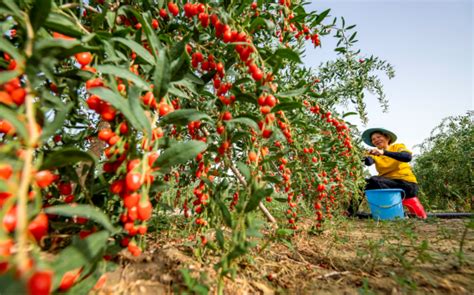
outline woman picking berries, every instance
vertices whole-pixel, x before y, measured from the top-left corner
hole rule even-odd
[[[372,147],[364,159],[365,164],[369,166],[374,164],[379,175],[368,178],[365,190],[397,188],[404,191],[403,205],[408,208],[410,212],[423,219],[427,217],[426,213],[417,196],[418,190],[418,186],[416,178],[408,162],[412,160],[412,154],[403,143],[395,143],[397,136],[391,131],[381,128],[371,128],[363,132],[362,136],[363,142]]]

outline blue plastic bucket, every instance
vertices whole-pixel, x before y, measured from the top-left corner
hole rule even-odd
[[[402,194],[404,194],[404,191],[400,189],[375,189],[373,190],[366,190],[365,192],[370,208],[372,214],[372,218],[378,220],[391,220],[399,218],[402,219],[404,218],[404,212],[402,202]]]

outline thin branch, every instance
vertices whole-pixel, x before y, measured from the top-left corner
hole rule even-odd
[[[259,202],[259,207],[260,209],[264,214],[269,222],[276,224],[276,220],[275,219],[271,214],[267,208],[266,208],[262,202]],[[234,165],[232,161],[230,161],[230,167],[233,172],[242,185],[247,186],[247,183],[245,179]]]
[[[61,9],[70,9],[74,8],[81,7],[81,4],[79,3],[67,3],[69,4],[65,4],[59,7]],[[82,7],[85,8],[85,9],[95,13],[101,13],[98,10],[88,5],[82,4]]]
[[[29,137],[26,141],[27,145],[24,156],[24,160],[18,193],[17,214],[17,220],[16,232],[18,243],[18,250],[16,258],[18,266],[21,271],[26,270],[28,262],[27,251],[28,253],[28,235],[27,231],[28,217],[27,207],[28,199],[28,190],[30,185],[31,177],[33,170],[33,154],[38,141],[39,135],[37,128],[36,129],[35,112],[33,102],[34,97],[31,93],[31,87],[28,80],[27,83],[26,89],[27,95],[25,100],[27,121],[27,128],[29,132]],[[34,32],[32,28],[31,23],[27,14],[25,14],[27,30],[27,39],[25,53],[28,58],[32,55],[32,46],[34,38]]]
[[[341,272],[333,271],[335,272],[326,273],[328,274],[318,276],[317,278],[320,279],[324,279],[322,278],[326,279],[332,277],[338,277],[344,275],[346,275],[350,273],[349,271],[345,271]]]

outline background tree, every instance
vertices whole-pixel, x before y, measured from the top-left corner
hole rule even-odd
[[[432,209],[437,210],[446,210],[444,209],[459,211],[473,209],[473,164],[472,160],[474,157],[474,134],[473,113],[469,112],[464,115],[455,117],[450,117],[443,119],[441,123],[432,130],[430,137],[424,140],[420,146],[420,155],[415,158],[414,171],[419,182],[421,193],[423,196],[422,200]]]

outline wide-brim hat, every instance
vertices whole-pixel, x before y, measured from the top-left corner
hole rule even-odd
[[[371,140],[371,135],[376,132],[382,133],[387,135],[388,136],[390,140],[390,144],[394,143],[396,141],[397,137],[394,133],[386,129],[382,128],[372,128],[365,130],[362,134],[362,139],[364,142],[365,143],[370,146],[375,147],[372,143]]]

